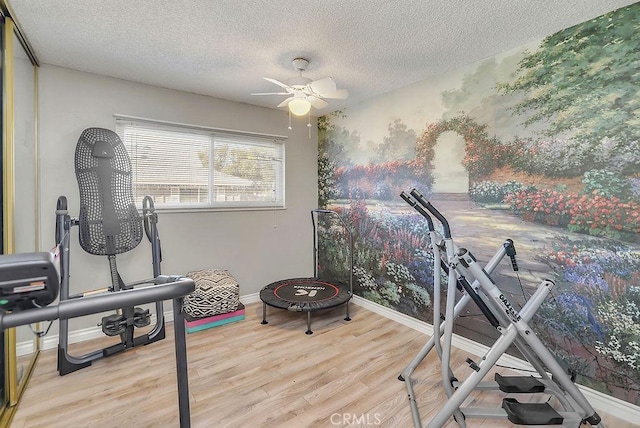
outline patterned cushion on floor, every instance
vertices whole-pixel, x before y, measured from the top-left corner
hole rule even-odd
[[[239,284],[228,270],[210,269],[190,272],[186,275],[195,281],[196,287],[195,291],[184,298],[183,310],[193,318],[202,318],[232,312],[238,309],[239,297]]]

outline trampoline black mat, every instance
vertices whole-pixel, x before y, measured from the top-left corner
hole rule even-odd
[[[291,279],[286,279],[274,282],[264,287],[260,292],[260,298],[266,304],[273,307],[295,311],[311,311],[330,308],[346,303],[351,297],[349,291],[349,287],[343,284],[332,282],[316,278],[295,278]]]

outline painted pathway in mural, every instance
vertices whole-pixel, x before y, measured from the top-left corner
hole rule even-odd
[[[354,227],[356,256],[356,292],[366,298],[422,320],[430,321],[433,285],[432,270],[433,255],[429,254],[425,221],[398,198],[399,193],[416,187],[449,216],[458,245],[467,247],[481,260],[487,261],[507,237],[515,241],[521,268],[519,276],[526,295],[545,277],[556,282],[554,296],[539,309],[534,325],[553,353],[577,372],[579,383],[640,406],[640,133],[636,116],[640,105],[637,72],[640,67],[640,2],[546,37],[542,40],[389,93],[350,109],[319,120],[319,206],[336,205]],[[519,297],[523,294],[516,275],[506,262],[494,276],[499,285]],[[491,332],[474,318],[464,318],[460,334],[487,344]],[[329,249],[323,266],[349,272],[339,256],[343,241]]]
[[[458,245],[467,247],[479,260],[486,263],[506,238],[512,239],[516,245],[518,263],[520,270],[518,274],[514,273],[508,260],[504,260],[492,276],[502,291],[510,293],[516,302],[523,304],[523,290],[527,297],[533,293],[542,279],[558,280],[558,273],[563,274],[565,266],[549,259],[549,255],[560,240],[582,241],[589,238],[582,234],[571,233],[559,228],[541,224],[534,225],[511,214],[507,211],[484,208],[471,201],[450,200],[436,197],[430,201],[443,212],[450,222],[454,239]],[[491,345],[498,335],[482,316],[462,319],[459,324],[458,333],[473,337],[487,345]],[[632,402],[637,401],[637,380],[625,385],[633,389],[627,390],[613,386],[613,380],[609,386],[619,395]],[[593,358],[597,353],[594,347],[576,343],[571,346],[573,351],[585,358]],[[609,275],[610,286],[617,286],[618,290],[608,290],[623,297],[636,282],[618,281],[618,285]],[[548,302],[548,308],[552,311],[561,309],[556,299]],[[539,328],[536,332],[548,341],[554,339]],[[607,365],[597,366],[591,370],[605,370]],[[600,240],[592,238],[594,246],[598,246]],[[553,295],[557,295],[564,290],[555,289]],[[488,338],[483,338],[477,335],[485,333]],[[638,246],[632,246],[633,251],[638,252]]]

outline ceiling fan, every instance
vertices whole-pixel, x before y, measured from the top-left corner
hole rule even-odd
[[[317,109],[321,109],[327,106],[328,102],[324,99],[344,99],[348,97],[348,91],[345,89],[337,89],[336,84],[331,77],[327,77],[313,81],[310,79],[302,76],[302,72],[308,68],[309,61],[303,58],[295,58],[292,62],[293,67],[300,74],[288,80],[286,84],[272,78],[264,77],[264,79],[279,86],[284,89],[284,92],[254,93],[250,95],[288,95],[289,97],[280,103],[277,107],[281,107],[288,106],[290,113],[297,115],[304,115],[309,113],[311,106]]]

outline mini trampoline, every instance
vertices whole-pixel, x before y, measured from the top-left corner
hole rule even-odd
[[[260,297],[263,302],[263,319],[261,324],[267,324],[266,315],[266,305],[277,308],[297,312],[307,312],[307,327],[306,334],[312,334],[311,327],[311,312],[336,307],[346,303],[346,321],[350,321],[348,303],[353,295],[352,287],[353,279],[353,245],[351,232],[340,215],[333,211],[319,209],[311,211],[314,236],[314,277],[308,277],[285,279],[274,282],[264,287],[260,292]],[[318,278],[318,238],[315,217],[320,215],[336,215],[349,236],[349,263],[350,267],[349,286],[337,281]]]

